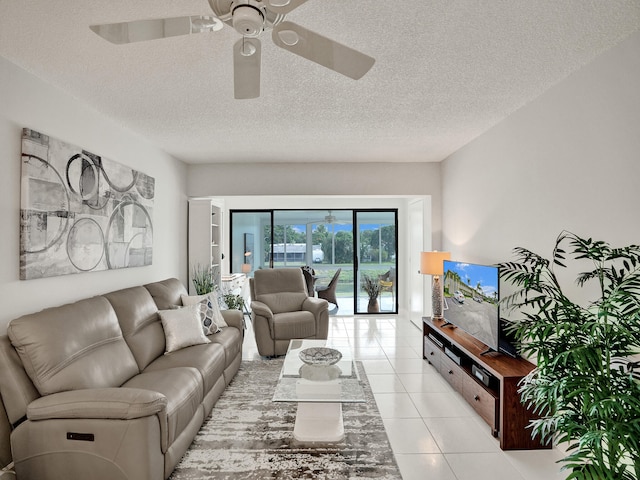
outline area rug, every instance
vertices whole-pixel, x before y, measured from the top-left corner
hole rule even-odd
[[[315,448],[295,444],[292,435],[297,404],[271,401],[283,360],[271,360],[243,362],[238,373],[220,398],[189,449],[172,474],[169,480],[193,480],[216,479],[234,480],[295,479],[361,479],[402,480],[364,370],[358,361],[358,367],[367,402],[343,405],[345,440],[337,444]]]

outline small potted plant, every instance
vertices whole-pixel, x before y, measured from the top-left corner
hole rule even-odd
[[[216,287],[214,280],[214,272],[213,268],[204,266],[199,264],[193,266],[192,273],[192,281],[197,294],[202,295],[210,293],[214,291]]]
[[[368,293],[369,299],[367,310],[368,313],[375,313],[379,312],[379,307],[378,298],[380,294],[382,288],[378,279],[369,276],[363,273],[362,289]]]
[[[232,293],[224,293],[221,295],[222,299],[229,310],[235,309],[238,310],[243,311],[244,306],[245,302],[243,297],[241,295]]]

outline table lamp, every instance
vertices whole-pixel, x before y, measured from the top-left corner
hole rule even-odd
[[[432,319],[443,319],[443,289],[440,281],[440,277],[444,272],[443,262],[450,259],[450,252],[443,252],[434,251],[430,252],[421,252],[420,263],[420,273],[426,275],[432,275]]]

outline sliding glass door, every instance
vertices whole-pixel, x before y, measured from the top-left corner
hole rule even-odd
[[[354,212],[356,236],[355,240],[357,261],[356,276],[357,280],[355,313],[398,313],[397,292],[397,211],[393,210],[385,211],[363,211],[359,210]]]
[[[306,281],[311,282],[311,292],[331,287],[338,305],[330,304],[331,310],[340,314],[369,313],[367,293],[362,289],[365,273],[380,290],[378,298],[379,313],[397,313],[397,297],[396,264],[397,210],[384,211],[335,209],[331,210],[289,210],[231,211],[231,271],[251,274],[258,268],[304,267],[311,272]]]

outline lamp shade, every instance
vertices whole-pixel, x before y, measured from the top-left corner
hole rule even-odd
[[[441,275],[444,273],[443,266],[443,260],[449,260],[451,255],[450,252],[442,252],[434,251],[432,252],[421,252],[420,263],[420,273],[426,275]]]

